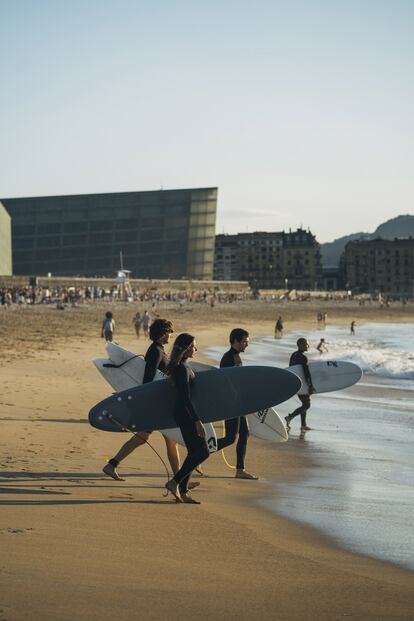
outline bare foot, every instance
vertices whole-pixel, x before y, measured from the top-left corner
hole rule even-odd
[[[238,469],[236,473],[235,478],[253,480],[258,480],[258,477],[252,474],[251,474],[244,470],[240,469]]]
[[[179,491],[178,486],[174,479],[172,479],[165,484],[165,488],[174,496],[176,501],[178,502],[182,502],[181,496]]]
[[[112,464],[108,463],[102,469],[105,474],[110,477],[117,481],[124,481],[124,479],[119,476],[116,469]]]
[[[201,477],[204,476],[204,472],[200,466],[196,468],[195,469],[195,470]]]
[[[190,482],[188,485],[188,489],[190,489],[190,490],[195,488],[199,486],[200,484],[201,483],[197,481],[195,482]]]
[[[191,495],[187,493],[182,493],[181,495],[181,499],[183,503],[192,504],[201,504],[200,501],[198,501],[191,497]]]
[[[302,426],[301,429],[301,431],[308,431],[313,429],[308,426]]]

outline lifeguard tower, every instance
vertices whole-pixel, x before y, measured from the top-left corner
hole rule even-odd
[[[118,298],[127,301],[132,300],[132,291],[129,280],[131,272],[131,270],[124,269],[123,265],[123,261],[122,250],[120,253],[120,262],[121,268],[117,271],[116,280],[117,282]]]

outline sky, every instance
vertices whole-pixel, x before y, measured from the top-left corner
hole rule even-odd
[[[218,186],[217,233],[276,231],[308,227],[322,243],[353,232],[372,232],[383,221],[401,214],[414,213],[414,2],[410,0],[250,0],[0,0],[0,198]]]

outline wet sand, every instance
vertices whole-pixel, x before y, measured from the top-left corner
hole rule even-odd
[[[104,354],[104,345],[99,335],[104,308],[58,311],[48,308],[2,310],[0,421],[2,429],[0,444],[1,491],[0,536],[2,555],[0,562],[0,620],[17,621],[29,618],[56,621],[76,618],[81,620],[174,619],[215,616],[220,619],[333,619],[349,617],[355,619],[411,619],[414,601],[412,572],[339,549],[312,530],[259,508],[256,501],[275,493],[269,482],[277,469],[280,482],[303,479],[308,458],[295,450],[281,451],[254,438],[249,442],[248,467],[261,476],[260,483],[235,480],[218,454],[208,460],[197,496],[202,506],[180,506],[163,497],[165,475],[161,464],[147,446],[139,449],[126,460],[121,470],[127,481],[118,484],[101,474],[101,468],[126,437],[120,434],[105,434],[91,428],[85,420],[90,406],[111,392],[90,361]],[[226,343],[229,329],[241,323],[255,336],[272,334],[275,316],[284,314],[287,328],[314,327],[315,306],[252,303],[180,311],[172,305],[161,306],[162,315],[173,318],[177,331],[190,330],[196,335],[201,350],[212,344]],[[337,305],[328,309],[328,322],[413,320],[411,307],[382,310]],[[128,348],[143,353],[147,344],[134,338],[131,321],[137,306],[113,307],[119,330],[115,339]],[[153,445],[164,454],[162,436],[153,433]]]

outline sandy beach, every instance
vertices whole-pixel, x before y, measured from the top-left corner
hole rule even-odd
[[[138,618],[147,620],[209,618],[246,620],[255,618],[281,620],[317,619],[412,620],[414,605],[413,572],[343,550],[311,529],[259,508],[256,501],[270,493],[269,479],[287,482],[301,478],[308,463],[301,452],[286,452],[252,437],[249,442],[248,464],[261,477],[259,482],[235,480],[219,455],[212,456],[205,465],[206,475],[196,493],[202,504],[198,506],[177,505],[163,495],[166,471],[149,447],[140,447],[122,464],[123,484],[104,477],[101,468],[125,439],[124,435],[102,433],[88,426],[87,413],[92,405],[112,392],[93,366],[92,359],[106,355],[99,330],[105,310],[112,310],[117,323],[116,342],[138,353],[145,353],[148,342],[136,339],[131,319],[146,304],[121,304],[72,308],[61,311],[46,306],[0,309],[1,324],[0,471],[1,482],[0,543],[0,621],[126,620]],[[326,311],[328,323],[347,326],[351,321],[414,322],[413,304],[383,308],[349,302],[312,302],[295,303],[251,302],[218,305],[213,309],[201,304],[179,309],[175,303],[160,303],[159,313],[173,320],[176,333],[186,330],[196,335],[200,361],[207,346],[227,344],[229,329],[239,325],[249,330],[252,338],[273,334],[275,319],[281,313],[287,330],[315,330],[317,310]],[[164,443],[159,433],[152,434],[153,445],[164,455]]]

